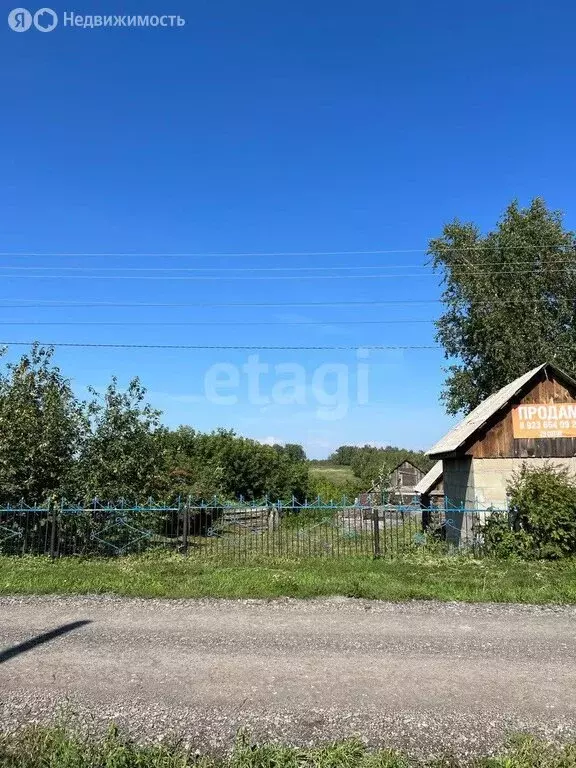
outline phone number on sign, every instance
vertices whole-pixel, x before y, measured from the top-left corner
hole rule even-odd
[[[539,432],[538,437],[563,437],[563,430],[576,429],[576,420],[561,420],[559,421],[524,421],[520,422],[520,429],[530,431]]]

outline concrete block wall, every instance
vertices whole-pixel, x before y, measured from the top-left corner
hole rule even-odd
[[[451,508],[456,507],[474,507],[474,492],[473,465],[471,457],[459,457],[461,458],[448,459],[443,461],[444,492],[446,500],[446,506]]]
[[[532,468],[542,467],[546,465],[565,468],[576,477],[576,457],[570,458],[500,458],[472,459],[464,458],[444,460],[444,484],[448,507],[463,507],[469,510],[480,510],[474,515],[476,522],[484,523],[486,516],[482,511],[491,507],[497,510],[506,510],[508,506],[507,493],[508,483],[524,464]],[[472,515],[451,510],[447,515],[449,522],[446,531],[447,541],[457,546],[472,540]]]
[[[576,474],[576,458],[552,458],[548,459],[536,458],[501,458],[473,459],[472,466],[474,506],[478,508],[494,507],[505,510],[507,506],[507,486],[512,478],[521,468],[523,464],[534,468],[549,465],[567,468],[571,473]]]
[[[459,458],[444,460],[444,483],[445,503],[450,510],[446,515],[446,541],[456,546],[469,538],[469,515],[453,510],[460,507],[469,508],[474,507],[474,487],[472,459],[468,456]]]

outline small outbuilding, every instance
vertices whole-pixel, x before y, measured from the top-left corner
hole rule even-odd
[[[387,486],[383,488],[378,484],[373,485],[367,493],[363,493],[360,498],[362,504],[368,505],[372,504],[379,505],[384,503],[404,505],[408,505],[412,503],[417,495],[416,487],[425,475],[424,471],[406,458],[392,468]]]
[[[416,494],[416,485],[424,476],[425,472],[409,460],[403,460],[392,469],[390,479],[388,491],[390,495],[390,502],[394,503],[407,504],[412,502]]]
[[[535,467],[550,464],[564,467],[573,472],[576,468],[576,381],[552,363],[545,363],[527,372],[486,399],[427,452],[431,457],[442,462],[442,475],[446,509],[486,509],[491,508],[505,510],[507,506],[507,486],[514,474],[524,464]]]
[[[415,493],[419,497],[422,508],[442,508],[444,504],[443,471],[442,461],[438,460],[433,466],[415,486]]]

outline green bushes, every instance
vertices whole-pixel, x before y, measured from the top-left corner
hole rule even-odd
[[[509,512],[492,515],[480,529],[487,552],[498,557],[516,556],[525,559],[557,559],[576,555],[576,481],[566,470],[547,466],[530,470],[525,464],[509,485]]]

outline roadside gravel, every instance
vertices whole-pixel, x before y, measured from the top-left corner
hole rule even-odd
[[[5,728],[64,715],[80,726],[101,727],[113,720],[140,740],[181,739],[202,749],[229,749],[238,728],[247,727],[256,738],[292,743],[311,744],[355,735],[372,745],[402,748],[415,755],[428,756],[450,752],[463,757],[497,749],[512,732],[527,731],[552,739],[576,739],[576,607],[415,602],[398,604],[340,598],[316,600],[142,600],[105,596],[0,598],[0,650],[15,649],[0,666],[0,715]],[[62,626],[62,634],[16,655],[19,644]],[[91,622],[65,632],[65,625],[79,621]]]

